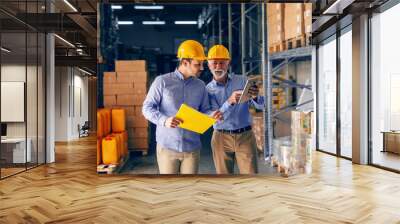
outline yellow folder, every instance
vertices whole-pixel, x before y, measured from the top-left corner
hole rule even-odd
[[[183,103],[175,116],[183,121],[178,127],[192,131],[197,133],[202,134],[210,128],[216,121],[216,119],[214,119],[205,114],[202,113]]]

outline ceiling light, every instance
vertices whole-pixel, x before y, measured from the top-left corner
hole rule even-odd
[[[70,42],[60,36],[56,34],[53,35],[68,45],[74,48],[75,48],[75,45],[74,45]]]
[[[93,74],[89,72],[78,67],[78,71],[79,70],[84,73],[88,75],[92,76]]]
[[[84,50],[77,48],[79,49],[76,49],[77,52],[82,52]]]
[[[111,5],[111,9],[118,10],[122,9],[122,5]]]
[[[324,11],[322,14],[324,15],[333,14],[333,15],[342,14],[344,9],[346,8],[354,2],[356,0],[337,0],[325,10]]]
[[[133,21],[118,21],[118,25],[133,25]]]
[[[67,0],[63,0],[73,11],[78,12],[78,10]]]
[[[10,53],[12,51],[6,48],[2,47],[0,48],[2,52],[3,51],[7,53]]]
[[[148,6],[143,5],[139,6],[134,6],[135,9],[140,10],[163,10],[164,8],[165,7],[161,5],[157,6],[157,5],[152,6]]]
[[[178,25],[197,25],[197,21],[175,21],[175,24]]]
[[[143,21],[142,24],[145,25],[165,25],[165,21]]]

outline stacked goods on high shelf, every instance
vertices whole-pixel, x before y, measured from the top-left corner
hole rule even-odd
[[[281,82],[281,81],[274,79],[271,81],[273,82],[272,95],[272,105],[273,109],[279,110],[286,106],[286,93],[284,89],[280,86]],[[279,77],[284,78],[283,75],[278,75]]]
[[[273,149],[273,155],[271,159],[271,164],[278,168],[278,172],[279,172],[284,176],[289,176],[300,173],[310,173],[312,164],[312,138],[313,116],[313,112],[292,111],[292,117],[291,124],[292,134],[290,137],[286,137],[274,140]]]
[[[271,52],[278,52],[294,48],[308,46],[310,42],[312,22],[312,3],[267,3],[268,34],[269,50]]]
[[[263,113],[253,113],[252,118],[252,128],[256,141],[257,148],[259,152],[263,152],[264,147],[264,120]]]
[[[142,114],[142,106],[146,96],[147,88],[148,74],[146,68],[146,61],[142,60],[130,60],[122,61],[120,60],[115,62],[115,72],[104,72],[104,106],[111,108],[123,108],[126,112],[126,125],[128,133],[128,146],[130,150],[136,150],[140,151],[147,156],[149,143],[148,136],[148,123]]]
[[[126,159],[128,155],[128,134],[125,127],[125,111],[122,109],[112,109],[102,108],[97,110],[97,158],[98,172],[102,172],[109,173],[113,171],[116,167],[118,165]]]
[[[281,82],[281,81],[274,79],[272,79],[272,108],[278,110],[286,106],[287,105],[286,98],[286,93],[283,87],[280,86]],[[259,86],[258,84],[259,91],[259,95],[264,96],[264,88],[262,82],[260,82]],[[279,77],[284,78],[284,76],[282,75],[276,75]]]
[[[271,4],[267,4],[267,8],[268,32],[268,39],[269,47],[271,52],[275,52],[284,50],[284,44],[283,46],[285,36],[284,29],[285,22],[284,11],[284,4],[278,3],[273,3],[275,4],[269,3]]]

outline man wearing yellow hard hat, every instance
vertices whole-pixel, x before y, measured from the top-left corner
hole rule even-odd
[[[241,75],[228,74],[230,62],[230,55],[228,50],[222,45],[214,45],[208,52],[208,66],[213,76],[213,80],[206,87],[209,94],[210,104],[213,110],[218,110],[222,112],[224,119],[214,124],[214,130],[211,143],[213,154],[213,158],[217,174],[232,174],[234,171],[234,162],[236,159],[240,174],[254,174],[258,172],[257,165],[257,149],[255,137],[251,129],[251,117],[249,111],[249,104],[253,104],[258,109],[263,109],[264,102],[264,98],[259,96],[257,87],[252,87],[248,90],[252,100],[239,104],[238,102],[246,83],[246,77]]]
[[[177,56],[179,60],[178,68],[174,71],[157,77],[152,84],[143,104],[142,111],[146,119],[157,125],[156,131],[157,151],[157,161],[160,174],[196,174],[198,171],[201,143],[199,134],[179,128],[177,127],[182,121],[175,117],[175,115],[183,103],[201,112],[209,114],[216,119],[222,119],[222,114],[218,111],[212,112],[209,103],[208,95],[205,87],[205,83],[198,78],[203,69],[203,63],[206,58],[203,46],[195,40],[188,40],[181,43],[178,49]]]

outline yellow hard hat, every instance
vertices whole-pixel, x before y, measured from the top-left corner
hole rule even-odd
[[[208,60],[218,59],[225,60],[230,60],[230,54],[227,48],[222,45],[214,45],[208,52]]]
[[[178,49],[177,56],[180,59],[190,59],[201,60],[206,60],[206,56],[205,55],[203,46],[198,42],[194,40],[187,40],[183,42],[182,42],[179,47]]]

